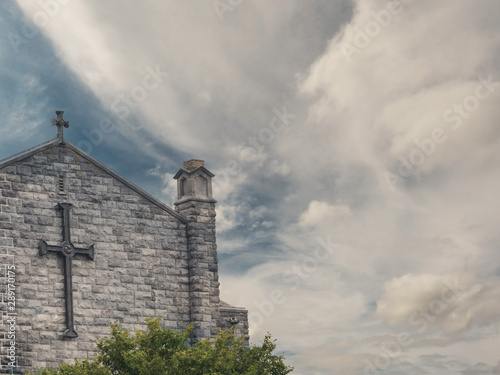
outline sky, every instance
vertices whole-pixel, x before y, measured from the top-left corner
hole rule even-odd
[[[148,0],[141,1],[5,0],[0,4],[0,160],[54,137],[57,131],[49,123],[58,109],[71,124],[64,134],[69,141],[169,205],[176,200],[175,173],[188,158],[202,159],[214,174],[221,296],[226,302],[249,309],[251,341],[258,343],[269,330],[296,374],[339,375],[366,374],[500,374],[500,233],[496,219],[500,206],[500,23],[500,3],[496,0],[322,0],[213,0],[191,2]]]

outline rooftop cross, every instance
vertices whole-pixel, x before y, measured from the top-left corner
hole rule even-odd
[[[59,207],[63,212],[63,241],[61,246],[49,245],[45,240],[40,240],[39,245],[39,255],[44,255],[48,252],[52,252],[60,254],[64,258],[65,286],[66,314],[66,329],[63,333],[64,337],[72,338],[79,337],[74,327],[73,308],[72,277],[72,257],[78,254],[87,256],[90,260],[94,260],[94,244],[90,245],[87,249],[75,247],[71,242],[70,231],[70,211],[73,205],[70,203],[59,203]]]
[[[60,141],[60,144],[64,144],[63,129],[64,127],[67,128],[69,127],[69,121],[64,121],[63,117],[64,111],[56,111],[57,119],[52,119],[51,124],[52,126],[57,125],[58,129],[58,137]]]

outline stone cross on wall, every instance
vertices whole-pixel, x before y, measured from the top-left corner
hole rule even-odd
[[[58,137],[60,141],[60,144],[64,144],[63,129],[64,127],[67,128],[69,127],[69,121],[64,121],[63,117],[64,111],[56,111],[57,119],[52,119],[51,124],[53,126],[57,125],[58,129]]]
[[[87,249],[75,247],[71,242],[70,231],[70,211],[73,205],[70,203],[59,203],[59,208],[63,209],[63,241],[60,246],[48,245],[46,241],[41,240],[39,244],[39,256],[45,255],[48,252],[52,252],[60,254],[64,259],[65,289],[66,315],[66,329],[63,333],[64,337],[72,338],[79,337],[74,327],[73,306],[72,281],[72,257],[77,254],[86,255],[90,260],[94,260],[94,244],[90,245]]]

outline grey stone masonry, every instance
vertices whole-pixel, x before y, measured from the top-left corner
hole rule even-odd
[[[234,326],[235,330],[235,335],[240,336],[244,336],[245,340],[245,343],[248,347],[249,341],[249,331],[248,316],[248,312],[245,308],[237,307],[232,306],[222,301],[221,302],[219,308],[219,321],[218,326],[222,329],[227,330]]]
[[[190,303],[191,320],[194,324],[193,343],[200,339],[217,334],[217,313],[216,308],[219,304],[219,289],[217,259],[215,239],[215,203],[192,201],[186,201],[175,206],[179,211],[187,216],[189,221],[187,228],[188,264],[190,283]]]
[[[39,367],[56,366],[58,361],[71,362],[76,358],[94,357],[95,337],[108,335],[110,322],[117,321],[127,330],[145,329],[145,318],[160,316],[168,327],[178,330],[185,329],[191,322],[195,326],[192,342],[215,335],[218,329],[227,328],[229,320],[238,319],[239,333],[248,337],[248,323],[245,309],[232,307],[220,301],[215,230],[215,201],[212,197],[211,180],[213,176],[200,162],[187,165],[176,174],[182,192],[174,210],[123,178],[67,141],[61,145],[57,138],[0,162],[0,315],[0,373],[24,373]],[[61,246],[63,239],[63,214],[59,203],[72,203],[70,220],[71,240],[75,247],[85,248],[94,243],[95,251],[93,261],[76,254],[72,260],[72,291],[74,323],[78,338],[63,337],[66,326],[64,258],[53,253],[40,257],[38,246],[42,239],[50,246]],[[15,293],[15,308],[10,310],[7,303],[10,290]],[[14,340],[14,367],[10,360]],[[15,323],[8,319],[15,313]]]
[[[215,205],[216,201],[212,198],[212,173],[206,169],[202,160],[188,160],[174,177],[178,183],[178,200],[174,203],[176,211],[184,215],[188,219],[187,231],[188,261],[190,284],[190,303],[191,319],[194,325],[193,343],[202,338],[214,336],[220,328],[226,329],[232,327],[226,325],[230,318],[238,316],[242,321],[240,334],[244,335],[248,343],[248,319],[241,316],[241,311],[230,316],[223,311],[226,304],[219,299],[219,284],[215,217],[216,219]]]

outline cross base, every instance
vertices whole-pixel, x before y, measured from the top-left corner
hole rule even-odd
[[[74,338],[78,337],[78,336],[77,332],[73,329],[66,329],[63,333],[63,337],[70,338]]]

